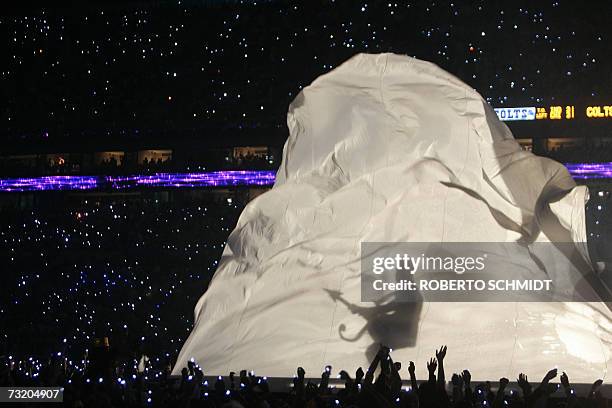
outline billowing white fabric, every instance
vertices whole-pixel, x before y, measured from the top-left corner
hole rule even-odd
[[[178,358],[175,374],[193,357],[209,375],[219,375],[247,368],[261,375],[293,377],[296,367],[303,366],[309,375],[318,376],[326,363],[347,371],[366,366],[380,341],[392,347],[394,361],[415,361],[419,378],[425,378],[425,362],[441,344],[449,345],[445,366],[447,373],[469,368],[476,379],[515,378],[520,371],[537,380],[552,366],[567,371],[574,382],[589,382],[605,376],[610,355],[611,314],[604,303],[465,303],[379,304],[360,302],[360,242],[512,242],[518,240],[576,242],[584,254],[586,187],[577,187],[563,165],[522,150],[510,132],[476,91],[431,63],[393,54],[359,54],[306,87],[290,105],[288,119],[289,135],[275,186],[248,204],[230,236],[215,277],[195,308],[195,325]]]

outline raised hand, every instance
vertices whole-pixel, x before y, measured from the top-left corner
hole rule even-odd
[[[565,387],[563,388],[570,388],[570,385],[568,377],[566,373],[564,371],[560,377],[561,384]]]
[[[418,389],[418,385],[415,373],[415,365],[413,361],[410,361],[408,367],[408,371],[410,376],[411,388],[414,392]]]
[[[443,345],[440,349],[436,351],[436,357],[438,361],[442,362],[445,357],[447,349],[447,346]]]
[[[408,371],[411,376],[413,376],[415,373],[415,365],[413,361],[411,361],[409,362]]]
[[[455,373],[454,373],[451,378],[451,383],[456,387],[461,387],[463,384],[463,380],[461,376]]]
[[[589,393],[588,398],[592,398],[599,390],[599,389],[603,383],[603,380],[599,379],[593,383],[593,384]]]
[[[356,381],[360,382],[363,379],[364,375],[364,371],[363,371],[362,367],[359,367],[356,371]]]
[[[517,382],[519,386],[523,391],[523,393],[525,397],[531,394],[531,386],[529,382],[528,383],[528,378],[526,374],[520,373],[518,377]]]
[[[557,369],[555,368],[548,371],[543,380],[543,382],[547,382],[556,377],[557,375]]]
[[[235,372],[231,371],[229,374],[230,384],[231,388],[234,389],[235,383]]]
[[[380,344],[380,349],[379,347],[378,355],[381,359],[382,360],[384,359],[389,355],[390,349],[382,344]]]
[[[463,370],[462,374],[461,374],[463,381],[466,385],[467,386],[469,386],[471,381],[471,373],[466,369],[467,370]]]
[[[437,362],[435,358],[431,358],[429,362],[427,362],[427,368],[430,374],[434,374],[437,367]]]
[[[319,385],[319,390],[325,392],[327,392],[329,387],[329,380],[331,373],[332,368],[330,365],[326,365],[324,370],[321,376],[321,381]]]
[[[504,405],[503,403],[505,395],[505,389],[509,382],[508,378],[503,377],[499,379],[499,386],[492,405],[493,408],[500,408]],[[491,383],[487,382],[487,396],[492,394],[490,388],[490,384]]]
[[[447,348],[446,346],[441,346],[439,350],[436,351],[436,356],[438,364],[438,377],[437,381],[440,387],[444,387],[445,383],[445,379],[444,360],[446,354]]]
[[[333,366],[328,365],[326,366],[325,367],[323,374],[322,372],[322,377],[330,378],[329,377],[331,373],[332,367]]]

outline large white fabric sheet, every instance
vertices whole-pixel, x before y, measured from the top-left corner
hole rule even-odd
[[[519,240],[575,242],[586,258],[584,205],[588,197],[587,189],[576,185],[562,164],[522,151],[509,130],[476,91],[431,63],[393,54],[359,54],[306,87],[290,105],[288,117],[289,136],[274,188],[249,203],[230,236],[216,275],[195,308],[195,325],[180,354],[174,372],[178,373],[192,357],[202,366],[206,374],[222,375],[245,368],[267,376],[293,377],[296,367],[303,366],[309,375],[317,376],[327,363],[346,371],[368,366],[370,357],[380,341],[392,347],[395,361],[416,361],[419,378],[426,378],[425,362],[441,344],[447,344],[446,373],[469,368],[476,379],[516,378],[518,371],[539,379],[552,366],[567,371],[573,382],[591,382],[606,375],[610,354],[611,313],[604,303],[469,303],[377,304],[360,302],[360,245],[361,241],[410,242],[511,242]]]

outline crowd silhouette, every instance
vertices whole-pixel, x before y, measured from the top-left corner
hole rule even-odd
[[[444,365],[447,347],[441,346],[426,364],[428,379],[417,379],[415,363],[410,361],[406,370],[400,362],[393,361],[391,350],[382,344],[367,370],[358,367],[353,376],[344,370],[338,371],[339,386],[330,385],[334,367],[326,366],[318,381],[308,377],[303,368],[298,367],[291,387],[281,390],[271,388],[267,378],[245,370],[211,380],[197,363],[192,361],[182,369],[180,377],[170,377],[171,367],[169,361],[155,374],[147,358],[125,362],[118,360],[107,346],[102,346],[83,372],[70,369],[64,357],[54,356],[45,363],[40,376],[32,377],[26,364],[10,363],[4,366],[0,378],[0,386],[63,386],[64,405],[70,407],[229,407],[236,408],[293,407],[297,408],[324,407],[368,407],[480,408],[529,408],[533,407],[600,408],[606,407],[608,403],[602,392],[603,380],[597,379],[583,396],[576,392],[565,371],[559,376],[556,367],[546,372],[539,383],[531,384],[525,374],[519,373],[515,383],[511,385],[507,377],[495,382],[473,382],[471,371],[465,370],[451,375],[449,380],[446,376]],[[558,377],[559,383],[552,382]]]

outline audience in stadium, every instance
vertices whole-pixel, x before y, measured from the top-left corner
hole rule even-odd
[[[5,365],[0,376],[0,386],[64,386],[64,404],[70,407],[131,407],[162,406],[185,407],[417,407],[491,407],[495,408],[510,407],[605,407],[607,403],[601,392],[602,380],[595,381],[587,393],[579,396],[570,383],[568,375],[562,372],[559,385],[550,382],[558,376],[557,368],[549,370],[538,385],[532,386],[525,374],[519,373],[515,385],[510,385],[509,379],[501,377],[497,383],[486,382],[473,384],[469,370],[453,374],[448,384],[443,365],[447,349],[443,345],[427,363],[428,379],[416,379],[414,362],[410,362],[406,373],[403,372],[401,363],[392,361],[390,350],[382,345],[365,373],[360,367],[353,376],[342,369],[337,376],[344,383],[338,387],[329,385],[333,367],[327,366],[318,381],[308,380],[304,369],[298,366],[292,388],[280,391],[271,389],[267,379],[243,370],[237,375],[233,372],[224,378],[220,376],[213,382],[207,381],[201,368],[193,361],[183,368],[180,378],[169,377],[171,365],[167,364],[157,375],[152,375],[153,370],[146,358],[134,363],[122,362],[114,357],[108,347],[101,346],[98,354],[83,373],[71,369],[63,358],[56,356],[45,362],[40,376],[32,378],[27,362]],[[409,385],[402,385],[402,378],[409,377]]]
[[[516,391],[502,379],[500,386],[508,391],[504,393],[492,393],[498,386],[490,384],[472,385],[468,371],[447,377],[444,371],[445,346],[427,364],[429,379],[416,379],[414,362],[394,362],[387,348],[382,348],[367,371],[359,370],[354,374],[340,370],[338,374],[346,386],[336,389],[329,387],[333,368],[324,372],[320,384],[308,382],[304,371],[299,369],[291,393],[270,392],[266,379],[249,375],[231,376],[222,381],[206,383],[196,361],[187,367],[179,381],[168,377],[172,364],[193,322],[192,308],[213,274],[229,233],[234,227],[245,202],[239,190],[232,193],[194,190],[182,190],[173,192],[141,192],[137,199],[103,194],[81,197],[40,195],[34,210],[20,208],[28,202],[17,201],[17,208],[2,210],[3,223],[0,227],[0,259],[7,268],[5,272],[6,297],[0,306],[0,323],[4,330],[0,337],[1,381],[2,385],[63,385],[68,406],[222,406],[231,402],[235,406],[355,406],[359,407],[394,406],[471,406],[485,408],[492,405],[539,406],[548,396],[556,403],[574,406],[580,403],[600,406],[604,400],[598,391],[601,381],[596,383],[591,394],[574,396],[566,376],[560,376],[567,397],[546,385],[557,373],[547,373],[548,379],[531,391],[525,376],[520,375]],[[402,380],[410,380],[408,389],[400,384]],[[450,380],[446,395],[441,387]]]

